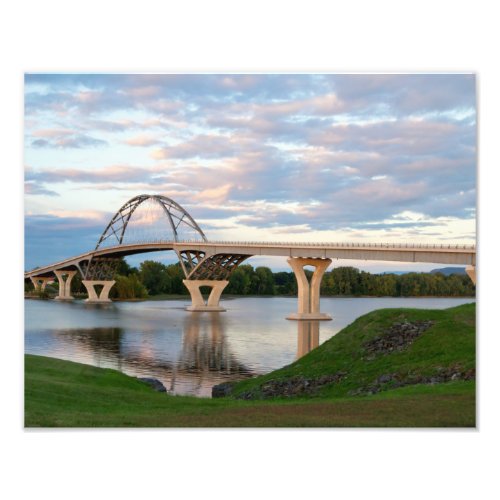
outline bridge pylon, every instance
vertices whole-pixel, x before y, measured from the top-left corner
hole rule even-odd
[[[88,293],[88,297],[85,302],[90,303],[108,303],[112,301],[109,298],[109,293],[112,287],[116,282],[113,280],[82,280],[82,283],[85,287]],[[102,289],[99,294],[95,288],[96,284],[97,286],[102,285]]]
[[[287,259],[295,275],[298,287],[298,311],[289,315],[286,319],[297,320],[332,320],[331,316],[320,312],[320,286],[322,278],[326,270],[332,261],[330,258],[309,258],[296,257]],[[311,266],[315,267],[310,284],[304,271],[304,266]]]
[[[31,276],[30,279],[31,280],[36,291],[44,291],[46,287],[46,285],[52,282],[54,282],[54,278],[53,277],[41,276],[34,276],[36,277]]]
[[[78,272],[75,270],[68,271],[64,270],[54,270],[54,274],[56,275],[59,285],[59,293],[55,300],[74,300],[74,298],[71,294],[71,282],[74,276]]]
[[[182,280],[190,294],[192,302],[191,306],[187,306],[186,310],[196,312],[209,311],[222,312],[227,310],[220,306],[219,303],[220,297],[225,287],[228,285],[229,281],[225,280],[186,280]],[[211,291],[207,301],[205,302],[200,289],[202,286],[211,288]]]

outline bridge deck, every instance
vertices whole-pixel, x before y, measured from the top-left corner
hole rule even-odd
[[[158,241],[152,242],[112,246],[90,251],[68,259],[35,269],[25,273],[25,278],[54,274],[54,270],[77,268],[80,262],[96,257],[122,257],[135,254],[159,251],[176,250],[196,250],[203,251],[207,255],[226,254],[230,255],[269,256],[365,260],[433,263],[467,265],[475,266],[476,256],[476,250],[474,245],[393,244],[389,243],[351,243],[347,242],[335,243],[268,242],[214,241],[207,242],[203,241]]]

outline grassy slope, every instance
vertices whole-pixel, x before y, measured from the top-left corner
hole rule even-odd
[[[141,382],[116,371],[31,355],[25,356],[25,427],[128,427],[236,427],[281,426],[396,427],[400,426],[417,427],[449,426],[470,427],[475,425],[475,382],[452,382],[444,384],[412,386],[385,391],[377,395],[364,397],[346,397],[347,392],[380,374],[402,370],[419,370],[429,374],[438,366],[459,363],[465,368],[474,366],[474,306],[467,305],[445,311],[399,310],[386,310],[373,312],[359,319],[332,339],[291,365],[273,373],[237,384],[237,391],[255,389],[265,379],[297,375],[314,376],[346,369],[350,374],[338,387],[325,388],[317,397],[285,400],[245,401],[230,399],[203,399],[190,397],[170,396],[155,392]],[[361,344],[391,323],[399,320],[402,314],[408,319],[433,319],[437,322],[415,342],[407,352],[388,355],[370,362],[360,361]]]
[[[337,397],[347,396],[350,391],[369,384],[381,375],[389,373],[435,375],[439,369],[451,366],[458,366],[465,370],[475,367],[475,304],[468,304],[445,310],[399,309],[386,309],[374,311],[359,318],[331,339],[290,365],[260,377],[243,381],[235,385],[234,394],[237,395],[247,391],[255,391],[258,395],[258,386],[267,381],[287,378],[300,375],[313,378],[342,371],[347,372],[346,379],[319,392],[321,396],[327,395]],[[425,332],[405,351],[379,356],[370,361],[362,359],[366,354],[363,347],[364,343],[378,336],[395,322],[401,322],[405,320],[412,322],[420,320],[434,320],[434,325]]]

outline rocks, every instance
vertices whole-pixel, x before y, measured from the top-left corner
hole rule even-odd
[[[281,380],[270,380],[262,384],[256,389],[242,393],[237,396],[238,399],[267,399],[277,397],[291,397],[314,394],[320,388],[326,385],[339,382],[348,374],[342,370],[336,373],[329,375],[324,375],[318,378],[306,378],[302,376],[297,376]]]
[[[475,379],[475,368],[464,370],[459,366],[456,365],[444,368],[442,367],[437,368],[435,373],[431,375],[423,375],[416,373],[403,374],[399,373],[383,374],[366,386],[351,391],[347,394],[351,396],[364,395],[370,395],[375,394],[384,390],[419,384],[430,384],[443,383],[451,381],[463,380],[465,381]]]
[[[214,386],[212,388],[212,398],[216,398],[225,397],[231,395],[233,387],[233,383],[229,382],[225,382]]]
[[[138,377],[138,381],[139,380],[145,383],[154,389],[155,391],[160,392],[167,392],[166,388],[165,387],[162,382],[157,379],[153,378],[142,377]]]
[[[423,333],[434,323],[431,321],[417,321],[413,322],[403,321],[405,322],[395,323],[378,337],[363,344],[366,354],[363,359],[370,361],[374,359],[379,355],[386,355],[395,352],[399,352],[404,350],[408,347]]]

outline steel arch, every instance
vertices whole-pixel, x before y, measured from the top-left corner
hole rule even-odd
[[[103,242],[112,236],[116,237],[119,245],[122,244],[126,229],[132,215],[137,208],[146,200],[152,199],[161,205],[168,219],[174,235],[174,240],[178,242],[178,234],[177,230],[181,223],[187,225],[199,233],[203,241],[207,241],[206,236],[198,225],[185,209],[173,200],[161,195],[149,195],[143,194],[135,197],[126,202],[116,213],[107,226],[100,238],[95,248],[96,251]]]

